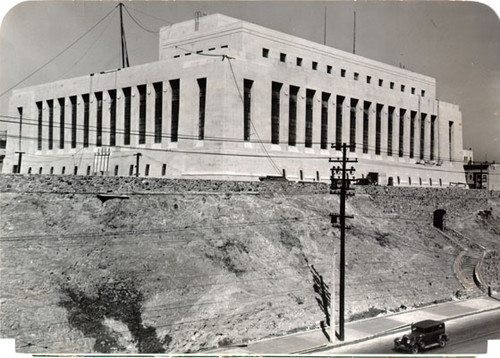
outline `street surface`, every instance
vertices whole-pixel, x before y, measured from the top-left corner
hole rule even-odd
[[[446,323],[446,331],[450,339],[446,347],[442,348],[438,347],[427,350],[423,353],[430,354],[483,354],[487,352],[487,339],[500,339],[500,311],[493,311],[465,317],[451,321]],[[375,354],[395,354],[399,352],[393,351],[393,340],[410,331],[407,331],[369,340],[365,342],[357,343],[322,351],[320,353],[331,354],[343,353],[364,354],[368,353]]]

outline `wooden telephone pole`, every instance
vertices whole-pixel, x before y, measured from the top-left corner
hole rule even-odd
[[[340,214],[331,213],[332,226],[340,228],[340,270],[339,278],[340,282],[339,289],[339,332],[337,336],[340,341],[344,341],[345,337],[345,232],[347,228],[345,221],[346,218],[354,218],[350,215],[346,215],[345,208],[346,196],[355,194],[351,194],[350,182],[356,179],[348,177],[355,171],[354,166],[347,170],[347,163],[355,163],[358,159],[347,159],[347,149],[354,146],[343,143],[341,146],[342,154],[342,158],[330,158],[328,162],[338,163],[342,166],[331,167],[331,180],[330,193],[340,195]],[[334,306],[334,294],[335,286],[333,281],[331,293],[331,299],[332,305],[331,310],[332,340],[335,333],[335,329],[333,317],[335,313]],[[335,266],[332,271],[335,273]],[[331,146],[335,149],[335,144]],[[337,223],[337,218],[340,221]]]

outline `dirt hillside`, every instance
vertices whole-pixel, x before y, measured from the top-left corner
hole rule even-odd
[[[325,319],[314,290],[313,271],[323,276],[325,283],[331,288],[333,252],[338,263],[339,233],[331,224],[329,214],[338,210],[338,197],[330,194],[326,185],[293,183],[240,183],[124,178],[113,178],[0,176],[1,233],[0,292],[1,336],[15,338],[18,352],[180,353],[191,352],[319,327],[319,322]],[[348,213],[354,215],[347,234],[346,305],[349,320],[454,299],[462,287],[453,270],[454,261],[463,248],[431,226],[435,209],[446,209],[446,225],[474,238],[494,254],[499,251],[498,228],[500,208],[498,196],[472,190],[367,187],[356,189],[356,196],[348,199]],[[498,265],[491,260],[485,278],[497,284]],[[103,197],[98,194],[120,194],[118,198]]]

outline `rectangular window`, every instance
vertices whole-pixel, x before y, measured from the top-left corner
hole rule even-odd
[[[414,95],[415,93],[415,89],[413,86],[411,89],[411,94]]]
[[[421,97],[425,97],[425,90],[421,90]]]
[[[436,116],[432,114],[431,118],[430,137],[430,160],[434,160],[435,158],[435,128]]]
[[[343,106],[345,98],[346,97],[342,96],[337,95],[336,98],[336,123],[335,144],[336,150],[340,150],[341,148],[342,141],[343,113]]]
[[[130,145],[131,133],[131,89],[132,88],[128,87],[127,88],[123,88],[124,102],[124,140],[123,144],[126,145]]]
[[[341,77],[345,77],[346,75],[346,70],[345,69],[341,69]]]
[[[269,49],[265,48],[263,48],[262,51],[262,55],[264,58],[268,58],[269,54]]]
[[[383,85],[383,79],[379,79],[378,84],[381,88]]]
[[[47,100],[47,104],[49,112],[48,125],[48,131],[49,129],[48,138],[48,149],[51,150],[53,149],[53,145],[54,125],[54,120],[53,116],[54,112],[53,100]]]
[[[38,112],[38,127],[37,144],[37,148],[38,150],[42,150],[43,132],[43,107],[42,102],[37,102],[36,104]]]
[[[377,104],[376,107],[376,115],[375,142],[375,154],[380,156],[381,152],[381,135],[382,117],[382,113],[383,105],[381,104]]]
[[[369,85],[371,82],[371,76],[366,76],[366,81]]]
[[[404,155],[404,134],[405,128],[404,123],[405,125],[405,120],[406,110],[404,109],[400,109],[399,118],[399,149],[398,153],[399,157],[403,157]]]
[[[178,142],[178,128],[179,122],[180,100],[180,79],[170,80],[170,85],[172,90],[171,117],[171,142]]]
[[[284,53],[280,53],[280,61],[282,62],[286,62],[286,54]]]
[[[354,76],[353,77],[355,81],[356,79],[356,82],[359,78],[359,73],[355,72],[354,71]]]
[[[401,85],[401,92],[405,92],[405,85]]]
[[[321,119],[321,129],[320,148],[323,149],[327,149],[328,147],[328,102],[330,97],[330,93],[323,92],[322,95]]]
[[[89,119],[90,121],[89,113],[89,106],[90,104],[89,99],[89,95],[87,94],[83,94],[82,96],[84,104],[84,110],[83,137],[83,146],[88,148],[89,144]]]
[[[305,148],[311,148],[312,146],[313,123],[313,103],[315,92],[314,90],[306,89],[306,101],[305,124]]]
[[[6,149],[7,141],[7,131],[0,131],[0,149]],[[17,173],[17,170],[16,172],[13,173]]]
[[[449,129],[448,133],[449,145],[449,160],[452,161],[454,144],[453,137],[454,139],[454,125],[453,127],[454,122],[450,121],[449,122]]]
[[[134,164],[130,165],[129,170],[129,176],[133,176],[134,172],[134,165],[132,165]]]
[[[149,176],[150,165],[148,164],[146,164],[145,169],[145,176]]]
[[[420,124],[420,159],[422,160],[424,159],[425,149],[425,123],[427,115],[425,113],[421,113]]]
[[[76,148],[77,142],[77,98],[76,96],[72,96],[71,98],[70,96],[71,110],[71,148]]]
[[[392,157],[393,153],[393,134],[394,114],[395,108],[390,106],[389,105],[388,114],[388,118],[387,145],[387,155]]]
[[[331,65],[327,65],[327,73],[330,74],[332,73],[332,66]]]
[[[119,165],[115,165],[114,172],[114,176],[118,176],[119,172]]]
[[[140,85],[138,86],[139,100],[139,131],[138,144],[145,144],[146,142],[146,110],[147,112],[146,103],[146,85]]]
[[[390,82],[390,89],[394,89],[394,82]]]
[[[97,92],[95,94],[97,105],[96,112],[97,110],[96,117],[96,146],[100,147],[102,144],[103,122],[102,112],[103,106],[103,99],[102,92]]]
[[[410,155],[409,153],[410,158],[414,158],[415,135],[415,128],[417,112],[413,111],[411,111],[410,120]]]
[[[313,70],[317,70],[318,63],[314,61],[312,63],[312,68]]]
[[[251,141],[251,91],[253,83],[253,80],[244,79],[244,124],[243,122],[244,130],[243,128],[244,134],[244,141]]]
[[[297,57],[296,60],[296,65],[298,66],[302,66],[303,59],[299,57]]]
[[[162,128],[163,106],[163,82],[158,82],[153,84],[155,95],[155,107],[154,105],[155,110],[154,119],[155,117],[154,142],[157,143],[161,143],[162,139]]]
[[[279,131],[280,109],[280,95],[282,84],[277,82],[272,82],[271,109],[271,144],[279,144]]]
[[[356,127],[358,99],[352,98],[351,97],[350,104],[350,125],[349,138],[350,152],[354,152],[355,150],[356,138]]]
[[[297,96],[299,91],[299,87],[294,86],[290,86],[289,109],[289,137],[288,142],[289,146],[296,146],[296,139],[297,119]]]
[[[198,138],[199,140],[203,140],[205,136],[205,122],[206,100],[206,91],[207,83],[206,78],[201,78],[197,80],[199,88],[199,113],[198,134]]]
[[[162,167],[161,175],[164,176],[166,175],[167,165],[168,164],[163,164]]]
[[[368,153],[369,149],[369,114],[370,112],[371,102],[364,101],[363,116],[363,153]]]
[[[60,149],[64,149],[65,135],[65,98],[59,98],[58,101],[60,110],[59,119],[59,147]]]
[[[116,90],[109,90],[108,92],[110,99],[110,108],[109,106],[110,114],[110,126],[109,145],[111,146],[115,146],[116,144],[116,109],[117,105]]]

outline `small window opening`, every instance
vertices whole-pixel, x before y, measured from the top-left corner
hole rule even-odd
[[[327,65],[327,73],[330,74],[332,73],[332,66],[331,65]]]
[[[221,45],[221,48],[228,48],[228,45]]]
[[[355,72],[354,75],[354,80],[358,80],[359,78],[359,73]]]
[[[381,88],[383,85],[383,79],[379,79],[378,84]]]
[[[401,92],[405,92],[405,85],[401,85]]]
[[[421,97],[425,97],[425,90],[421,90]]]
[[[317,70],[318,63],[314,61],[312,63],[312,68],[313,70]]]
[[[280,53],[280,60],[281,62],[285,62],[286,60],[286,54],[284,53]]]
[[[299,57],[297,57],[296,60],[296,65],[298,66],[302,66],[303,59]]]
[[[76,175],[78,174],[78,166],[74,166],[74,169],[73,174]]]
[[[411,89],[411,94],[414,95],[415,95],[415,89],[413,86]]]
[[[316,171],[316,180],[319,181],[320,181],[320,176],[319,171]]]
[[[145,176],[149,176],[150,165],[148,164],[146,164],[145,169]]]
[[[86,176],[87,175],[88,177],[91,173],[91,166],[87,166]]]
[[[303,172],[301,169],[299,172],[300,179],[302,182],[303,178]]]
[[[394,82],[390,82],[390,89],[394,89]]]
[[[368,84],[371,83],[371,76],[366,76],[366,81]]]
[[[162,167],[161,175],[164,176],[166,175],[167,165],[168,164],[163,164]]]
[[[51,167],[50,170],[50,174],[53,175],[54,173],[54,167]]]
[[[129,170],[129,176],[133,176],[134,170],[134,165],[130,165]]]
[[[265,48],[263,48],[262,51],[262,57],[267,58],[269,57],[269,49]]]
[[[39,170],[39,174],[42,174],[43,170],[43,167],[40,167]]]
[[[32,167],[29,167],[28,170],[28,174],[32,174]]]
[[[345,69],[341,69],[341,77],[345,77],[346,75],[346,70]]]
[[[65,174],[65,168],[66,170],[65,166],[63,166],[61,172],[61,174]]]
[[[114,176],[118,176],[119,172],[119,166],[117,165],[115,165],[114,172]]]

